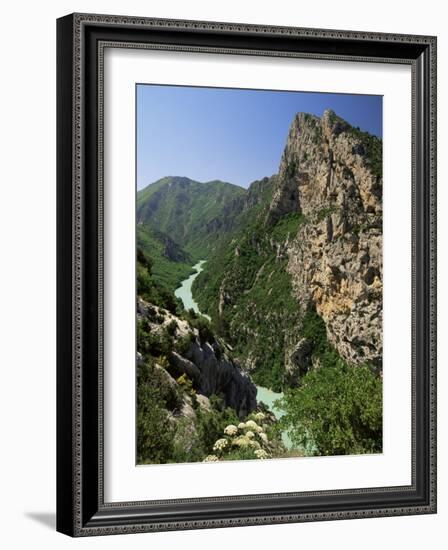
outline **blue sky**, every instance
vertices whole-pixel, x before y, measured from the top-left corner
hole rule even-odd
[[[277,172],[291,122],[297,112],[302,111],[321,116],[325,109],[330,108],[353,125],[382,137],[382,97],[378,96],[232,89],[150,85],[137,85],[137,189],[141,188],[165,176],[184,176],[200,181],[208,181],[218,179],[246,187],[253,181]]]

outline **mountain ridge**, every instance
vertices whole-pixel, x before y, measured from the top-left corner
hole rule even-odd
[[[257,203],[258,197],[263,191],[263,185],[269,178],[254,182],[246,189],[230,183],[217,180],[206,182],[198,182],[185,177],[165,177],[149,185],[137,193],[137,224],[149,226],[166,234],[196,260],[202,259],[213,250],[234,231],[237,226],[242,224],[241,214]]]

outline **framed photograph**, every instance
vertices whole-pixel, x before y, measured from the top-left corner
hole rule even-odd
[[[58,120],[58,451],[57,530],[72,536],[81,536],[433,513],[436,509],[436,37],[83,14],[72,14],[57,20]]]

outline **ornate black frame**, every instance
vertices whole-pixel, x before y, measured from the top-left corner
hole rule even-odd
[[[432,513],[436,512],[436,147],[436,38],[432,37],[193,21],[153,19],[89,14],[73,14],[57,20],[57,139],[58,320],[57,423],[57,530],[72,536],[83,536],[167,530]],[[309,58],[354,61],[409,64],[412,68],[413,182],[412,334],[413,346],[413,428],[412,485],[402,487],[188,499],[164,501],[105,503],[103,498],[102,453],[102,105],[103,50],[107,46]]]

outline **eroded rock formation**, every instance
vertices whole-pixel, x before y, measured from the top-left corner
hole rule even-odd
[[[272,224],[287,213],[300,212],[305,216],[297,235],[288,242],[288,270],[292,277],[294,293],[300,305],[313,307],[325,322],[328,339],[344,359],[353,364],[371,363],[380,369],[382,357],[382,198],[381,141],[350,126],[331,111],[326,111],[321,119],[308,114],[298,113],[291,126],[266,222]],[[309,359],[306,355],[306,341],[291,342],[289,363],[301,370]]]
[[[197,329],[191,327],[189,323],[164,309],[147,303],[139,297],[137,304],[137,317],[139,321],[144,321],[153,334],[166,331],[169,326],[174,326],[173,335],[175,342],[185,338],[188,343],[182,351],[170,351],[170,362],[177,377],[185,375],[190,379],[197,394],[206,397],[217,395],[223,398],[225,405],[235,410],[240,417],[245,417],[257,407],[256,387],[250,378],[240,367],[235,360],[231,359],[221,343],[216,340],[212,342],[201,341]],[[171,377],[174,383],[176,382],[167,371],[166,376]]]

